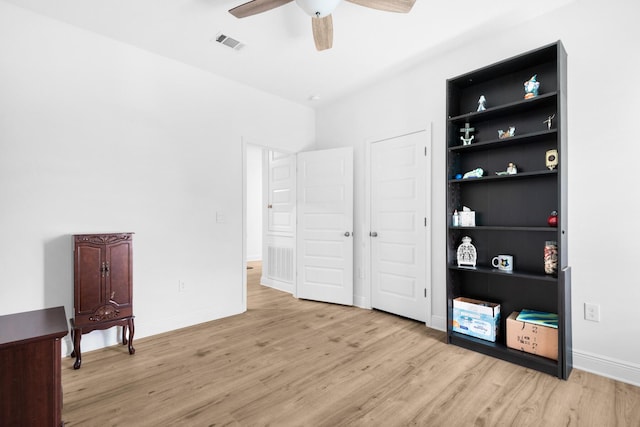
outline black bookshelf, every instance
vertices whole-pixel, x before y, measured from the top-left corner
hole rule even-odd
[[[571,318],[571,271],[567,263],[567,143],[566,136],[567,56],[562,43],[557,42],[451,79],[447,80],[447,313],[448,320],[447,336],[450,343],[567,379],[572,369]],[[506,319],[510,313],[525,308],[558,313],[558,361],[511,349],[506,346]],[[474,298],[501,304],[500,333],[495,343],[452,331],[453,300],[458,297]],[[470,236],[478,254],[476,268],[457,267],[456,252],[463,236]],[[543,259],[545,241],[556,241],[558,248],[558,274],[545,274]],[[476,211],[476,227],[451,226],[452,213],[466,205]],[[514,255],[514,272],[501,272],[491,266],[491,259],[498,254]],[[540,87],[538,96],[524,100],[524,82],[536,74]],[[546,151],[558,150],[559,165],[551,171],[545,164]],[[466,122],[474,128],[471,145],[463,145],[460,136]],[[483,177],[462,179],[458,176],[479,167],[485,171]],[[515,125],[515,136],[503,139],[498,138],[497,129],[505,129]],[[515,164],[519,172],[514,175],[496,175],[511,162]],[[549,227],[546,219],[552,211],[558,212],[558,227]],[[476,111],[480,95],[487,99],[485,111]],[[554,116],[550,126],[546,121],[549,116]]]

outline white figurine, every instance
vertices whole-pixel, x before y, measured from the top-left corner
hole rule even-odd
[[[516,175],[518,171],[516,166],[514,163],[510,162],[507,167],[506,171],[499,171],[494,173],[499,176],[510,175]]]
[[[485,103],[486,103],[486,99],[484,95],[481,95],[478,101],[478,108],[477,110],[478,112],[486,110]]]
[[[540,86],[540,82],[537,81],[537,75],[533,75],[530,79],[524,82],[524,86],[525,94],[524,98],[526,99],[530,99],[535,97],[538,96],[538,91]]]
[[[552,124],[553,119],[555,118],[555,114],[551,115],[553,116],[548,116],[547,121],[546,119],[543,123],[547,124],[548,128],[548,130],[551,130]]]
[[[511,137],[513,137],[515,133],[515,127],[511,125],[507,131],[499,130],[498,131],[498,135],[499,139],[503,139]]]
[[[463,175],[463,179],[474,178],[479,178],[483,176],[484,172],[482,168],[478,168],[471,171],[467,172]]]
[[[475,128],[470,126],[469,122],[466,122],[464,128],[460,128],[460,132],[465,134],[459,138],[463,141],[463,146],[465,146],[470,145],[473,139],[474,139],[474,135],[470,135],[471,132],[475,131]]]

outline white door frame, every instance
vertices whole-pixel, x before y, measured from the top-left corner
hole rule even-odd
[[[246,261],[247,253],[246,241],[247,237],[247,152],[247,145],[251,145],[256,147],[260,147],[264,150],[271,150],[289,154],[295,154],[288,150],[285,150],[268,145],[255,143],[249,140],[245,137],[241,137],[242,174],[242,259],[242,278],[241,309],[243,312],[247,310],[247,259]],[[265,232],[263,226],[263,240]],[[265,209],[263,205],[263,210]]]
[[[429,122],[424,128],[412,131],[400,132],[398,134],[384,137],[368,139],[365,144],[365,202],[364,206],[365,219],[363,229],[359,231],[362,244],[362,269],[359,273],[360,278],[365,280],[363,289],[369,293],[355,304],[370,309],[372,309],[372,288],[371,271],[372,267],[371,252],[371,238],[368,234],[371,230],[371,216],[372,202],[371,197],[372,147],[374,143],[425,131],[427,152],[427,160],[431,165],[432,157],[432,126]],[[425,281],[427,288],[426,326],[432,326],[432,302],[433,288],[431,263],[432,253],[432,236],[433,218],[431,198],[431,186],[426,186],[425,191],[425,196],[428,207],[426,211],[427,219],[427,225],[425,234],[427,254],[425,261],[426,276]],[[432,182],[433,167],[430,167],[427,176],[431,178],[428,181]]]

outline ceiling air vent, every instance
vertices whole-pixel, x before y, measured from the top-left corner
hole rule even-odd
[[[215,39],[218,42],[235,50],[239,50],[243,48],[245,45],[239,41],[222,33],[218,33],[218,34]]]

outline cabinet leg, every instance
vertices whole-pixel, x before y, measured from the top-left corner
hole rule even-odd
[[[76,356],[75,351],[74,333],[74,329],[72,326],[71,330],[70,335],[71,333],[71,341],[73,346],[72,351],[70,355],[72,358]]]
[[[128,345],[128,350],[131,355],[135,354],[135,349],[133,346],[134,326],[134,320],[133,318],[129,318],[127,323],[128,323],[129,334]]]
[[[127,340],[127,324],[123,324],[122,329],[122,345],[127,345],[128,341]]]
[[[80,344],[82,332],[79,328],[75,328],[72,330],[73,344],[74,348],[72,353],[72,357],[75,356],[76,360],[73,366],[74,369],[79,369],[81,366],[81,355]]]

